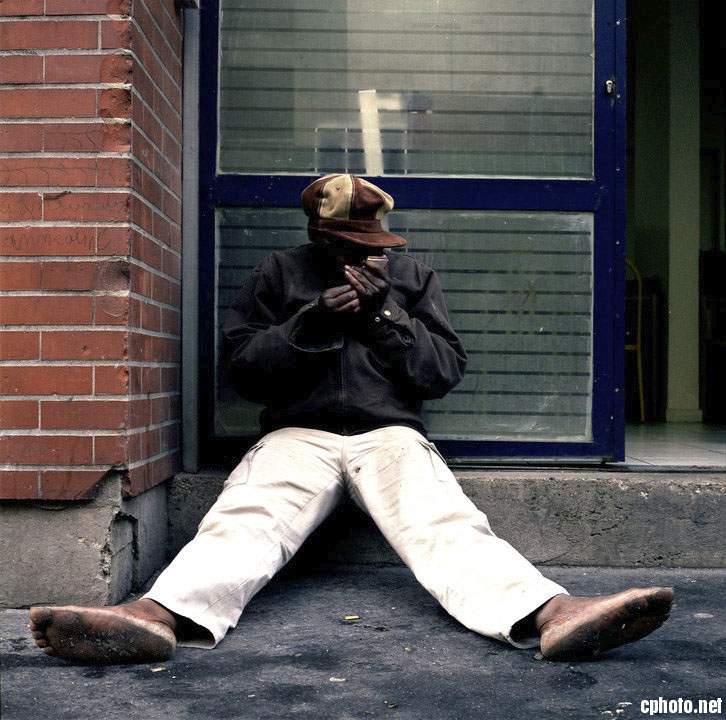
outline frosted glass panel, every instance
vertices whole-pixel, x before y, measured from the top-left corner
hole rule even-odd
[[[592,353],[592,289],[593,219],[589,213],[466,212],[442,210],[395,210],[389,217],[389,230],[408,238],[406,251],[435,269],[442,283],[452,323],[468,351],[469,362],[465,379],[446,398],[426,404],[425,415],[433,439],[525,440],[591,441]],[[299,209],[257,208],[226,208],[217,210],[217,327],[251,269],[273,250],[307,243],[305,222]],[[230,389],[218,384],[215,425],[220,436],[257,433],[259,407],[245,403]]]
[[[591,177],[593,168],[592,142],[593,40],[593,0],[530,0],[520,3],[502,0],[402,0],[383,3],[370,0],[222,0],[220,22],[219,171],[229,173],[301,173],[350,172],[369,175],[395,174],[554,177]]]

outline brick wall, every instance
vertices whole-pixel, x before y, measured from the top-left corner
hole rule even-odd
[[[182,26],[172,0],[1,0],[0,13],[0,325],[0,499],[80,499],[92,497],[99,482],[110,469],[124,471],[124,494],[136,495],[168,478],[177,469],[179,438],[179,379],[180,327]]]

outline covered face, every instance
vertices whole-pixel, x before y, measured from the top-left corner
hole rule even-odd
[[[317,243],[342,247],[364,246],[366,255],[376,254],[375,250],[406,245],[405,239],[384,229],[381,224],[382,217],[394,207],[393,198],[375,185],[352,174],[333,174],[319,178],[306,187],[301,196],[303,209],[308,217],[308,231],[311,240]]]

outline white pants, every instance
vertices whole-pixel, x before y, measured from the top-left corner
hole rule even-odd
[[[202,647],[215,646],[235,624],[249,601],[295,553],[307,537],[347,495],[373,518],[379,529],[421,583],[454,618],[473,631],[526,648],[538,645],[538,637],[511,638],[512,627],[556,594],[567,592],[562,587],[547,579],[509,544],[493,535],[487,519],[465,495],[433,445],[415,430],[405,427],[387,427],[359,435],[343,436],[313,429],[285,428],[268,434],[248,452],[225,483],[222,493],[199,526],[198,533],[160,576],[146,596],[210,632],[211,638],[180,643]]]

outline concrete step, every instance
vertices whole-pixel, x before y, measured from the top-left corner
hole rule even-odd
[[[602,470],[526,469],[495,469],[455,470],[455,474],[465,493],[488,517],[494,532],[536,564],[638,567],[726,567],[726,475],[716,472],[694,473],[672,472],[629,472]],[[401,562],[370,519],[349,502],[337,510],[306,543],[300,553],[311,562],[368,563]],[[168,490],[169,550],[173,556],[193,537],[199,522],[221,490],[226,474],[211,472],[195,474],[180,473],[171,482]]]

